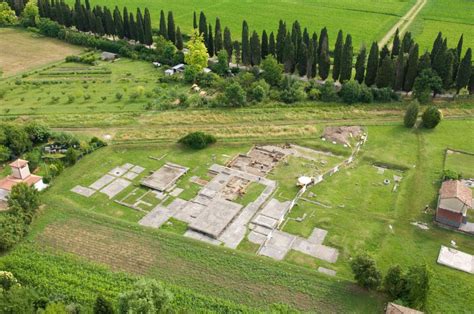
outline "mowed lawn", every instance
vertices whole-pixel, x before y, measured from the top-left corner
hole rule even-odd
[[[180,26],[182,31],[189,34],[193,24],[193,11],[200,12],[205,12],[209,23],[214,26],[216,17],[220,17],[222,25],[230,28],[235,40],[240,38],[242,23],[244,19],[249,23],[250,30],[256,30],[261,34],[263,29],[276,32],[279,19],[283,20],[290,24],[297,20],[311,31],[319,32],[322,27],[328,27],[331,47],[333,47],[339,28],[352,34],[356,49],[363,41],[367,44],[374,40],[380,39],[415,2],[415,0],[384,0],[380,1],[364,0],[357,1],[349,0],[332,1],[328,0],[295,0],[291,1],[281,0],[274,1],[266,0],[235,1],[221,0],[204,0],[200,1],[186,0],[169,1],[161,0],[154,1],[146,0],[138,0],[130,1],[92,0],[92,4],[106,5],[110,7],[126,5],[129,11],[139,7],[143,9],[148,7],[152,16],[153,27],[158,28],[159,22],[160,10],[173,11],[176,23]],[[66,1],[73,4],[72,0]]]
[[[13,28],[0,28],[0,68],[3,72],[4,77],[10,76],[22,72],[54,62],[62,59],[69,55],[79,54],[84,48],[67,44],[55,39],[47,38],[37,34],[24,30]]]
[[[445,165],[445,170],[451,170],[455,171],[460,174],[464,178],[474,178],[474,154],[465,153],[457,152],[448,152],[446,156]]]
[[[422,52],[426,49],[431,50],[433,42],[440,31],[448,38],[448,46],[452,47],[456,47],[458,41],[461,35],[464,34],[464,51],[469,47],[474,48],[474,1],[468,0],[429,0],[418,16],[410,27],[415,39],[420,45]]]

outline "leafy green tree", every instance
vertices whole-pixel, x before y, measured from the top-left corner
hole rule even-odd
[[[9,148],[1,144],[0,145],[0,163],[2,163],[8,161],[10,159],[11,153]]]
[[[176,36],[176,28],[172,11],[170,11],[168,12],[167,29],[167,38],[174,44],[176,44],[177,41]]]
[[[413,87],[414,82],[418,73],[419,48],[418,44],[415,44],[410,50],[408,59],[404,85],[403,88],[404,91],[407,92],[411,91]]]
[[[124,7],[122,17],[123,15],[123,21],[124,37],[130,39],[131,39],[130,34],[130,30],[129,13],[127,7]]]
[[[233,44],[233,49],[235,52],[235,60],[237,65],[239,65],[241,61],[241,45],[238,41],[234,41]]]
[[[378,68],[378,59],[379,51],[378,46],[376,42],[372,43],[372,44],[368,59],[367,66],[367,72],[365,78],[365,83],[367,86],[371,86],[375,84]]]
[[[51,131],[46,125],[36,122],[31,122],[25,126],[25,130],[28,134],[32,142],[36,144],[42,143],[46,143],[49,139],[51,135]]]
[[[12,187],[10,194],[7,201],[8,207],[10,211],[19,216],[23,217],[24,221],[28,224],[30,224],[36,212],[39,207],[40,203],[38,192],[34,187],[31,187],[24,183],[18,183]]]
[[[425,69],[418,75],[415,81],[413,88],[413,92],[416,99],[421,103],[427,103],[430,99],[430,94],[433,92],[434,95],[442,90],[442,81],[440,77],[431,69]]]
[[[410,128],[414,127],[416,123],[418,115],[419,109],[419,107],[418,102],[414,101],[408,105],[404,118],[404,123],[405,127]]]
[[[115,312],[113,306],[111,302],[101,295],[98,295],[95,301],[93,309],[93,313],[96,314],[114,314]]]
[[[218,52],[217,57],[217,63],[214,67],[214,69],[216,72],[218,74],[222,76],[226,75],[228,73],[229,69],[229,63],[227,57],[227,52],[224,50],[222,50]]]
[[[10,150],[14,156],[19,156],[32,148],[32,143],[28,134],[24,129],[16,126],[9,126],[5,129],[6,139],[7,137],[6,145]]]
[[[332,77],[334,81],[338,80],[340,76],[341,64],[343,45],[344,47],[344,41],[343,34],[342,30],[339,30],[337,37],[336,43],[335,44],[334,55],[333,66]]]
[[[69,313],[65,305],[61,302],[51,302],[49,303],[48,303],[44,311],[42,312],[45,314],[67,314]]]
[[[457,93],[458,95],[460,90],[468,85],[470,77],[471,77],[472,69],[471,61],[472,57],[472,50],[470,47],[466,52],[466,53],[459,66],[456,78],[456,87]]]
[[[5,251],[13,247],[16,243],[20,242],[23,237],[28,231],[28,227],[21,216],[15,214],[8,213],[0,215],[0,252]]]
[[[34,1],[28,1],[25,6],[22,13],[21,14],[21,22],[23,26],[28,27],[35,27],[40,18],[39,13],[39,9],[37,3]]]
[[[241,40],[242,46],[242,63],[245,65],[249,65],[251,60],[250,59],[250,53],[249,32],[248,25],[246,21],[244,19],[242,26],[242,42]]]
[[[135,19],[132,13],[130,13],[129,16],[130,37],[130,39],[137,41],[138,41],[138,32],[137,25],[135,21]]]
[[[384,290],[388,293],[392,300],[397,300],[404,296],[406,289],[406,280],[405,275],[403,271],[399,265],[394,265],[389,268],[385,277],[384,276],[383,284]]]
[[[0,2],[0,26],[4,26],[11,25],[15,23],[17,19],[16,16],[15,11],[11,9],[9,5],[5,2]]]
[[[345,43],[342,52],[341,56],[340,73],[340,77],[339,79],[341,83],[345,82],[350,80],[352,75],[353,50],[352,42],[352,38],[350,34],[349,33],[346,37]]]
[[[234,82],[227,86],[224,93],[227,104],[234,107],[241,107],[245,105],[246,101],[246,94],[242,87],[236,82]]]
[[[418,309],[423,309],[425,306],[428,294],[430,287],[430,274],[428,269],[426,265],[416,265],[410,267],[406,275],[406,282],[407,294],[404,300],[408,306]]]
[[[281,80],[283,71],[282,67],[273,56],[269,55],[263,61],[261,65],[262,73],[262,77],[266,82],[272,86],[278,86]]]
[[[367,255],[359,255],[351,260],[350,265],[355,278],[359,285],[367,289],[376,289],[380,286],[381,280],[381,273],[377,268],[374,260]]]
[[[436,127],[440,122],[442,118],[442,115],[438,108],[434,106],[431,106],[426,109],[422,115],[422,124],[424,128],[432,129]]]
[[[160,35],[166,39],[168,39],[168,35],[166,18],[163,10],[161,10],[160,13],[160,18],[159,31],[159,35]]]
[[[200,72],[203,68],[207,67],[208,61],[208,55],[203,36],[198,33],[197,30],[194,30],[190,39],[187,44],[189,51],[185,56],[185,61],[188,65],[193,66]]]
[[[71,147],[69,147],[66,152],[64,159],[65,162],[69,165],[74,165],[78,160],[80,156],[80,155],[79,151]]]
[[[145,44],[149,46],[153,44],[152,32],[151,19],[150,13],[147,7],[146,9],[145,7],[143,24],[144,34],[144,44]]]
[[[393,86],[394,74],[394,67],[393,62],[390,56],[388,55],[383,59],[382,63],[378,69],[377,74],[376,82],[376,86],[379,88],[391,87]]]
[[[233,50],[233,46],[230,29],[227,27],[225,27],[224,32],[224,37],[223,46],[226,51],[228,55],[228,60],[231,61],[232,59]]]
[[[361,84],[364,82],[365,70],[366,54],[366,50],[365,46],[362,46],[357,57],[355,66],[356,70],[355,79],[357,81]]]
[[[33,289],[19,285],[15,285],[10,289],[0,294],[0,308],[2,309],[2,313],[36,313],[36,310],[34,306],[35,301],[38,299],[37,293]]]
[[[119,314],[138,313],[166,313],[170,306],[173,296],[162,284],[154,280],[142,279],[136,283],[133,290],[124,293],[119,296]]]

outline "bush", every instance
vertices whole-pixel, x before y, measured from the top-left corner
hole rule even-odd
[[[282,67],[273,56],[269,55],[263,60],[261,64],[262,74],[261,74],[263,78],[266,82],[272,86],[277,86],[280,82],[282,77],[283,69]]]
[[[321,99],[321,91],[319,89],[313,88],[308,91],[307,94],[308,99],[315,101]]]
[[[185,145],[187,147],[194,149],[202,149],[216,142],[216,138],[212,135],[201,132],[192,132],[194,133],[190,133],[179,140],[178,143]]]
[[[383,282],[384,290],[388,293],[390,297],[394,300],[398,299],[402,297],[406,290],[406,280],[405,275],[399,265],[394,265],[389,268]]]
[[[360,98],[361,92],[361,88],[360,84],[356,81],[349,81],[343,85],[339,93],[340,96],[344,102],[348,104],[352,104],[358,102]]]
[[[429,106],[424,112],[422,116],[422,119],[423,127],[430,129],[432,129],[436,127],[440,122],[442,118],[442,115],[440,111],[434,106]]]
[[[234,82],[227,86],[225,90],[225,100],[228,105],[236,107],[240,107],[245,105],[246,101],[246,96],[245,92],[238,82]]]
[[[419,106],[417,102],[412,102],[407,108],[404,118],[404,123],[405,127],[410,128],[414,127],[414,126],[416,123],[418,115],[419,110]]]
[[[64,159],[64,160],[67,164],[68,165],[74,165],[78,160],[80,156],[80,152],[75,149],[71,147],[69,147],[66,152]]]
[[[365,103],[371,103],[374,101],[374,97],[371,90],[367,85],[361,83],[360,88],[361,86],[359,98],[360,102]]]
[[[337,92],[333,82],[331,81],[327,81],[319,88],[321,93],[321,100],[324,102],[333,102],[338,100]]]
[[[376,269],[375,261],[367,255],[359,255],[353,259],[350,263],[351,268],[355,278],[358,283],[363,287],[369,289],[377,289],[381,282],[381,275],[380,271]]]
[[[285,76],[282,81],[281,84],[282,90],[280,94],[280,100],[288,104],[303,100],[304,99],[306,95],[304,91],[304,89],[300,81],[297,80],[288,76]]]
[[[453,170],[447,169],[445,171],[444,169],[442,175],[442,179],[443,181],[452,180],[457,180],[461,179],[462,175]]]
[[[118,91],[115,95],[115,98],[119,101],[123,98],[123,94],[119,92]]]
[[[249,91],[248,90],[249,97],[253,100],[257,102],[261,102],[262,101],[266,98],[270,90],[270,86],[267,82],[263,80],[259,80],[259,81],[252,83],[252,84]]]

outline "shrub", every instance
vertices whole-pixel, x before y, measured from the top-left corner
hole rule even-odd
[[[348,104],[352,104],[358,102],[360,98],[361,90],[360,84],[356,81],[349,81],[343,85],[339,93],[340,96],[344,102]]]
[[[136,283],[134,289],[120,295],[119,300],[119,313],[167,313],[170,307],[170,304],[173,299],[173,295],[160,283],[154,280],[142,279]]]
[[[193,132],[179,139],[178,143],[185,145],[187,147],[194,149],[202,149],[216,142],[216,138],[212,135],[201,132]]]
[[[263,60],[261,64],[262,74],[261,74],[263,78],[266,82],[272,86],[276,86],[280,83],[283,71],[282,67],[272,55],[268,56]]]
[[[367,85],[363,84],[361,84],[360,87],[361,87],[359,99],[362,103],[371,103],[374,101],[374,97],[371,90]]]
[[[68,103],[73,103],[75,99],[76,98],[72,95],[69,95],[68,98]]]
[[[115,94],[115,98],[119,101],[122,99],[123,95],[122,93],[118,92]]]
[[[462,175],[453,170],[447,169],[445,171],[444,169],[442,175],[442,179],[443,181],[450,180],[456,180],[461,179]]]
[[[321,96],[321,100],[324,102],[333,102],[338,100],[337,92],[333,82],[329,81],[326,81],[320,88]]]
[[[79,151],[71,147],[69,147],[66,152],[64,159],[65,162],[69,165],[74,165],[77,161],[79,159],[80,155]]]
[[[440,111],[434,106],[429,106],[424,112],[422,116],[422,119],[423,127],[430,129],[432,129],[436,127],[440,122],[442,118],[442,115]]]
[[[297,80],[288,76],[285,76],[282,81],[281,84],[282,90],[280,94],[280,100],[288,104],[303,100],[304,99],[306,95],[300,81]]]
[[[376,269],[375,261],[367,255],[357,255],[350,263],[351,269],[357,282],[363,287],[369,289],[377,289],[381,282],[381,275],[380,271]]]
[[[405,127],[410,128],[412,128],[416,123],[418,115],[419,110],[419,106],[417,102],[412,102],[407,108],[404,118],[404,123]]]
[[[246,97],[245,92],[238,82],[234,82],[227,86],[225,90],[225,99],[227,104],[235,107],[242,106],[244,105],[246,101]]]
[[[406,295],[403,299],[409,307],[412,307],[418,309],[423,309],[425,305],[428,293],[430,286],[430,275],[426,265],[416,265],[410,267],[406,275],[406,287],[407,291]]]
[[[394,265],[389,268],[383,282],[384,290],[388,293],[390,297],[394,300],[398,299],[402,297],[406,290],[406,280],[405,275],[399,265]]]

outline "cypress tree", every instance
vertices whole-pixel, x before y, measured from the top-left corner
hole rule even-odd
[[[285,44],[283,53],[284,67],[285,72],[289,73],[293,73],[294,71],[295,55],[295,51],[291,37],[289,31],[285,37]]]
[[[458,58],[458,60],[462,60],[461,59],[463,44],[463,34],[462,34],[458,42],[457,46],[456,51]]]
[[[165,15],[163,10],[161,10],[160,13],[160,18],[159,31],[159,35],[160,35],[166,39],[168,39],[168,33],[167,28]]]
[[[223,45],[225,50],[227,51],[229,63],[230,61],[231,63],[233,50],[233,45],[231,35],[231,33],[228,27],[225,27],[224,32],[224,40]]]
[[[393,61],[389,55],[383,59],[382,63],[378,69],[377,71],[376,86],[379,88],[392,87],[393,85],[394,73],[394,68]]]
[[[153,41],[152,33],[151,18],[148,8],[145,8],[144,15],[144,22],[143,20],[144,26],[143,24],[144,30],[144,43],[149,46],[152,45]]]
[[[334,51],[333,66],[332,77],[335,82],[339,79],[341,70],[341,64],[342,52],[344,44],[344,41],[343,34],[342,30],[339,30],[337,37],[337,38]]]
[[[404,91],[407,92],[411,91],[418,72],[419,47],[416,43],[411,49],[409,54],[406,73],[405,80],[403,88]]]
[[[446,41],[444,41],[439,49],[437,50],[436,55],[434,58],[432,56],[432,67],[435,72],[444,80],[445,68],[445,64],[446,66],[445,60],[447,56],[448,50]]]
[[[169,11],[168,14],[168,21],[167,30],[168,38],[171,42],[175,44],[176,42],[176,28],[172,11]]]
[[[181,33],[179,25],[177,28],[176,35],[176,45],[177,49],[181,51],[184,47],[182,34]]]
[[[285,38],[287,33],[286,29],[286,25],[281,19],[279,22],[279,26],[276,39],[276,47],[275,45],[277,59],[279,63],[283,63],[283,55],[285,43]]]
[[[261,53],[262,55],[261,49],[260,40],[258,35],[256,31],[253,31],[250,41],[250,62],[252,66],[257,65],[259,65],[261,61]]]
[[[84,31],[84,21],[83,12],[81,7],[80,0],[76,0],[74,5],[73,22],[74,26],[80,31]],[[54,10],[54,6],[52,2],[49,17],[54,20],[52,12]]]
[[[138,33],[137,26],[135,22],[134,15],[131,13],[129,13],[129,21],[130,39],[131,39],[135,41],[138,41]]]
[[[320,76],[322,80],[326,80],[329,77],[330,63],[329,49],[328,44],[327,37],[324,37],[324,39],[319,47],[320,52],[321,52],[318,59],[319,63],[318,62],[319,68],[319,76]]]
[[[414,42],[412,38],[411,39],[411,34],[410,32],[406,32],[404,36],[402,41],[401,52],[405,53],[409,53],[409,52],[411,48],[414,44]]]
[[[245,66],[250,64],[250,57],[249,38],[249,34],[248,25],[246,21],[244,19],[242,26],[242,39],[241,44],[242,42],[242,62]]]
[[[241,61],[241,45],[237,40],[233,42],[233,49],[235,52],[235,60],[237,65],[239,65]]]
[[[215,27],[215,34],[214,39],[215,45],[214,45],[216,53],[216,54],[223,49],[223,38],[222,34],[221,23],[219,18],[216,18]]]
[[[315,59],[314,61],[315,54],[314,49],[315,51],[314,41],[310,39],[309,44],[307,51],[307,55],[306,74],[307,78],[314,78],[315,76],[315,67],[314,69]]]
[[[114,24],[117,36],[120,38],[123,38],[124,36],[124,29],[122,17],[120,12],[117,6],[116,6],[114,10]]]
[[[193,13],[193,29],[197,29],[198,27],[197,22],[197,18],[195,10]]]
[[[103,23],[101,16],[96,16],[95,21],[96,25],[95,28],[98,35],[103,36],[105,32],[104,30]]]
[[[207,47],[209,56],[212,57],[213,57],[215,53],[214,42],[212,30],[212,28],[211,24],[209,24],[208,37]]]
[[[361,84],[363,83],[365,74],[365,70],[366,52],[366,47],[363,45],[359,51],[356,62],[355,66],[356,70],[355,79],[356,80]]]
[[[443,42],[442,34],[443,33],[439,32],[433,44],[433,45],[430,56],[431,56],[431,62],[433,63],[435,58],[437,54],[440,50],[442,46]]]
[[[144,26],[143,17],[141,12],[139,8],[137,10],[137,21],[136,25],[137,33],[137,39],[140,43],[144,44],[145,43]]]
[[[473,72],[471,68],[471,75],[468,85],[468,90],[470,95],[474,95],[474,70]]]
[[[326,44],[329,48],[329,41],[327,29],[325,26],[323,29],[321,29],[318,46],[318,55],[321,55],[322,52],[323,42],[326,41]],[[328,50],[329,52],[329,49]]]
[[[292,28],[291,37],[294,47],[297,47],[301,41],[302,38],[301,27],[298,21],[297,20],[293,23]]]
[[[201,10],[199,20],[199,34],[202,34],[203,36],[204,42],[207,46],[208,39],[207,20],[205,15]]]
[[[431,69],[431,57],[429,52],[424,52],[426,53],[422,55],[419,61],[418,69],[418,73],[424,72],[422,71],[426,69]]]
[[[308,48],[309,50],[310,40],[310,39],[308,31],[306,27],[305,26],[303,33],[303,39],[302,37],[303,42]]]
[[[311,37],[310,44],[311,42],[310,47],[312,47],[312,63],[311,74],[309,77],[313,78],[316,77],[317,73],[317,67],[319,59],[318,50],[318,38],[316,32],[313,32],[312,39]],[[308,60],[310,59],[308,56]]]
[[[456,86],[457,94],[459,94],[459,91],[463,88],[468,84],[473,72],[472,69],[471,58],[472,60],[472,50],[470,47],[466,52],[466,53],[459,66],[456,77]]]
[[[84,23],[84,31],[89,32],[87,31],[91,31],[91,12],[86,10],[85,6],[81,4],[81,10],[83,11]],[[56,18],[58,22],[59,23],[63,25],[64,25],[64,22],[62,14],[61,6],[59,2],[60,1],[56,1]],[[112,23],[114,23],[113,18],[112,19]],[[114,29],[115,31],[115,26]]]
[[[300,52],[299,50],[297,64],[298,74],[303,77],[304,76],[307,74],[308,62],[308,49],[305,43],[303,42],[300,47]]]
[[[130,38],[130,30],[129,15],[127,7],[124,7],[123,10],[123,27],[124,37],[131,39]]]
[[[340,71],[340,79],[341,83],[348,81],[351,79],[352,73],[353,51],[352,38],[350,34],[349,33],[346,37],[345,43],[342,52],[341,56]]]
[[[273,32],[271,32],[269,37],[268,52],[270,55],[275,56],[276,56],[276,46],[275,37]]]
[[[85,7],[88,12],[89,10],[90,12],[91,8],[89,0],[85,0]]]
[[[110,35],[115,36],[115,28],[114,23],[111,12],[110,11],[107,7],[104,7],[105,26],[105,30],[107,35]]]
[[[390,50],[389,50],[387,45],[384,45],[381,50],[380,53],[379,64],[380,66],[383,60],[384,60],[386,56],[390,56]]]
[[[404,84],[405,76],[405,69],[406,65],[405,54],[402,52],[400,52],[396,60],[395,65],[395,77],[394,81],[393,88],[395,91],[399,91],[403,88]]]
[[[443,88],[447,90],[452,86],[453,80],[453,65],[455,57],[456,52],[450,49],[445,55],[442,78],[443,82]]]
[[[462,34],[458,42],[457,46],[455,50],[453,68],[453,81],[457,80],[456,79],[457,73],[461,60],[462,51],[463,45],[463,36]]]
[[[392,51],[391,53],[392,59],[394,56],[398,56],[400,52],[400,44],[399,29],[397,28],[394,38],[392,47]]]
[[[269,53],[269,47],[268,36],[265,30],[263,30],[262,35],[261,52],[262,59],[264,59]]]

